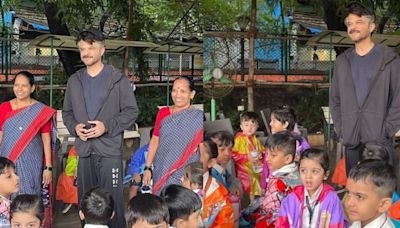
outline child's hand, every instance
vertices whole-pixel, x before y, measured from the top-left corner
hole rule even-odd
[[[141,181],[141,176],[139,174],[135,173],[134,172],[132,180],[133,179],[136,183],[140,183]]]
[[[251,153],[248,153],[247,155],[248,161],[251,161],[249,162],[254,163],[255,161],[256,160],[252,157]]]
[[[232,186],[230,190],[230,193],[235,195],[240,196],[240,189],[234,186]]]

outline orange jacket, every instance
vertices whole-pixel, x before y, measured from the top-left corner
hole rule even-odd
[[[222,207],[218,213],[214,221],[210,227],[215,228],[233,228],[235,223],[234,218],[234,211],[228,196],[228,192],[225,187],[207,173],[203,177],[203,187],[204,191],[203,200],[203,215],[202,213],[203,219],[207,220],[212,214],[214,209],[218,207]]]

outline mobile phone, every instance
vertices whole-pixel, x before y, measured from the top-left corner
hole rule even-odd
[[[95,125],[93,124],[86,123],[84,128],[88,130],[89,129],[93,128]]]

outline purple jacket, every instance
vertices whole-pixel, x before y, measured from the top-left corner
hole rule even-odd
[[[330,185],[324,183],[322,191],[318,199],[319,208],[318,213],[317,226],[315,227],[320,227],[321,222],[329,226],[322,226],[325,228],[342,228],[349,227],[348,221],[346,219],[342,205],[340,200],[334,190]],[[303,221],[302,222],[303,217],[304,201],[305,190],[304,186],[299,186],[294,189],[294,191],[290,194],[282,201],[280,210],[278,218],[276,222],[276,227],[287,228],[295,228],[302,227]],[[321,216],[323,214],[326,216]]]

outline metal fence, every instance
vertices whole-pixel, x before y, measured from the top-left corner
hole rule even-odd
[[[301,76],[306,80],[311,80],[314,78],[308,76],[327,76],[329,70],[333,67],[333,63],[336,55],[334,50],[328,47],[319,46],[317,47],[306,45],[306,39],[293,36],[289,38],[282,37],[272,38],[256,38],[254,49],[254,64],[255,80],[259,80],[264,76],[275,76],[279,75],[286,76],[292,76],[294,75]],[[230,72],[242,79],[248,74],[249,62],[249,41],[247,37],[245,38],[238,36],[225,36],[210,35],[206,34],[203,40],[204,52],[204,68],[213,68],[217,67]],[[313,77],[318,80],[327,77]]]
[[[39,81],[41,80],[45,81],[46,77],[50,74],[50,65],[57,66],[62,69],[62,64],[59,60],[56,50],[48,48],[36,48],[29,45],[30,40],[0,38],[0,55],[1,67],[0,82],[6,82],[12,80],[15,74],[21,70],[28,70],[34,74]],[[164,81],[167,76],[179,76],[183,75],[192,76],[202,76],[202,57],[197,55],[177,54],[156,54],[150,53],[143,55],[144,63],[137,63],[135,55],[131,54],[128,63],[129,75],[134,76],[144,76],[137,73],[138,65],[143,64],[146,70],[143,74],[150,80]],[[106,52],[103,62],[111,64],[118,68],[122,69],[123,65],[125,52],[122,51],[118,52]],[[57,72],[62,74],[64,72]]]

